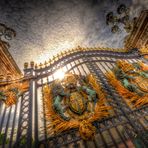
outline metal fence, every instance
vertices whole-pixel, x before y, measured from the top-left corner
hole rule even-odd
[[[45,63],[45,67],[35,68],[34,67],[25,69],[24,72],[24,77],[29,78],[30,84],[29,90],[22,95],[19,99],[16,105],[6,108],[4,104],[0,103],[0,132],[2,137],[0,147],[42,147],[40,148],[48,147],[52,148],[56,147],[83,147],[90,148],[97,147],[101,148],[108,147],[118,147],[122,148],[127,147],[135,147],[136,143],[136,138],[142,139],[140,144],[142,148],[147,144],[148,146],[148,137],[146,137],[146,133],[148,125],[148,108],[144,107],[137,109],[133,110],[129,108],[129,107],[114,89],[108,82],[105,76],[105,73],[109,72],[115,65],[116,60],[121,59],[127,60],[129,62],[134,62],[145,59],[135,50],[129,53],[117,52],[105,51],[91,50],[86,51],[78,51],[61,57],[49,65]],[[94,74],[97,78],[98,83],[103,87],[107,94],[107,103],[113,107],[113,115],[105,119],[93,123],[97,128],[97,133],[93,141],[85,141],[81,138],[77,129],[73,129],[60,134],[53,137],[50,137],[47,132],[47,126],[46,126],[48,122],[45,118],[45,107],[43,103],[42,91],[44,84],[48,83],[49,84],[53,82],[55,78],[54,74],[59,68],[66,72],[71,72],[75,74],[83,75],[87,75],[90,73]]]

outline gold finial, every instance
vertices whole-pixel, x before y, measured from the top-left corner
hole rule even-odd
[[[33,68],[34,66],[34,61],[31,61],[30,63],[30,67]]]
[[[55,61],[56,60],[56,56],[53,56],[52,60]]]
[[[73,53],[75,50],[76,49],[72,49]]]
[[[60,55],[59,56],[59,52],[57,55],[58,59]]]
[[[35,69],[39,68],[38,67],[36,63],[35,65]]]
[[[24,69],[27,69],[28,67],[28,62],[25,62],[24,65]]]
[[[64,54],[63,51],[60,52],[61,56],[65,55]]]
[[[50,58],[48,61],[50,65],[52,61],[52,60]]]
[[[45,68],[46,67],[48,63],[47,62],[46,60],[44,63]]]
[[[64,50],[63,53],[66,54],[66,52],[68,51]]]
[[[40,62],[39,67],[42,68],[43,64],[41,63]]]

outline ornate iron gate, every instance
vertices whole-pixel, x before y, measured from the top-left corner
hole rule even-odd
[[[22,95],[19,99],[17,104],[7,108],[2,104],[0,104],[0,133],[4,133],[1,144],[2,147],[69,147],[134,147],[135,140],[138,136],[142,140],[141,147],[143,143],[148,145],[147,140],[148,137],[143,136],[147,129],[148,123],[148,108],[146,107],[140,108],[135,110],[131,110],[121,97],[107,81],[105,74],[113,68],[117,59],[124,59],[129,62],[133,62],[141,60],[145,60],[147,62],[140,54],[138,51],[133,49],[132,52],[116,52],[90,49],[86,51],[84,50],[79,50],[71,51],[71,53],[66,52],[62,55],[60,55],[49,61],[39,67],[34,66],[32,62],[31,67],[24,69],[24,77],[29,80],[30,85],[29,90]],[[98,81],[107,93],[108,97],[108,103],[113,107],[114,115],[100,121],[94,122],[94,124],[97,128],[97,133],[93,141],[84,141],[80,136],[76,128],[57,135],[53,137],[49,137],[47,133],[47,122],[50,122],[45,120],[45,106],[42,95],[43,87],[45,84],[49,84],[53,82],[55,78],[54,74],[59,68],[66,72],[70,72],[81,75],[86,75],[90,73],[94,74],[97,78]]]

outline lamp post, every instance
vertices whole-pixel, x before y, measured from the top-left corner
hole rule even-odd
[[[16,32],[12,29],[8,27],[4,24],[0,23],[0,40],[2,40],[2,38],[8,41],[9,40],[10,40],[14,37],[16,36]]]
[[[116,12],[117,13],[111,12],[107,13],[106,18],[106,24],[110,26],[111,26],[111,31],[112,33],[116,33],[120,31],[121,30],[119,26],[120,25],[121,25],[122,23],[123,27],[127,33],[131,32],[133,30],[133,26],[135,18],[132,20],[130,20],[130,16],[129,15],[130,9],[125,6],[127,5],[122,4],[118,6]]]

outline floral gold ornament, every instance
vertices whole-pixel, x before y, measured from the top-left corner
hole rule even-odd
[[[0,101],[4,102],[6,105],[8,107],[12,105],[17,103],[18,98],[26,91],[28,90],[29,85],[28,81],[27,81],[20,83],[16,83],[5,86],[1,86],[0,89]]]
[[[96,132],[96,128],[92,124],[93,121],[99,120],[110,115],[109,110],[111,110],[110,106],[106,105],[105,93],[103,92],[101,87],[97,82],[96,78],[92,75],[91,74],[87,76],[80,76],[75,74],[69,73],[67,73],[63,79],[64,80],[56,80],[49,86],[50,85],[45,85],[43,89],[43,101],[45,106],[46,120],[50,121],[50,122],[47,126],[49,130],[50,135],[52,129],[52,135],[60,133],[66,130],[68,130],[72,128],[79,128],[79,132],[82,138],[86,140],[90,139],[94,139],[93,138]]]
[[[111,73],[106,73],[110,83],[125,100],[126,102],[132,109],[140,107],[148,104],[148,65],[145,65],[147,64],[141,62],[133,63],[132,64],[127,62],[123,60],[119,60],[118,62],[117,60],[116,66]]]

